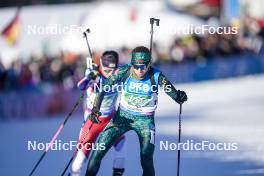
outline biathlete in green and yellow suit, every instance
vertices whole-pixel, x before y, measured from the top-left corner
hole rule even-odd
[[[97,142],[105,144],[105,150],[94,150],[91,155],[86,172],[86,176],[95,176],[99,169],[101,161],[107,152],[124,133],[131,130],[135,131],[139,139],[140,145],[141,164],[143,171],[143,176],[154,176],[155,172],[153,160],[153,156],[155,145],[155,127],[154,116],[158,101],[158,88],[159,86],[175,101],[180,104],[188,100],[185,91],[176,90],[167,78],[158,70],[152,67],[150,63],[151,59],[151,55],[149,49],[143,46],[140,46],[135,48],[132,52],[131,64],[122,66],[117,73],[110,77],[103,86],[113,86],[122,83],[121,94],[119,106],[116,114],[103,131],[100,136]],[[103,89],[101,93],[97,97],[91,114],[89,118],[94,122],[98,122],[99,110],[106,90]]]

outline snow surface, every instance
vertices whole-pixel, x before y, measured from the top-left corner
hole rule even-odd
[[[196,83],[176,85],[177,88],[184,90],[188,93],[189,98],[188,102],[183,105],[182,141],[191,140],[198,141],[205,140],[213,142],[238,142],[238,151],[182,151],[181,173],[185,176],[223,176],[248,175],[252,176],[264,174],[264,144],[263,137],[264,131],[263,127],[264,121],[263,116],[264,94],[263,90],[264,84],[264,75],[263,75]],[[0,175],[28,175],[33,166],[42,153],[42,151],[27,151],[27,140],[36,140],[40,142],[49,142],[52,137],[55,133],[59,125],[63,121],[63,117],[39,120],[28,121],[16,121],[0,122],[0,132],[1,142],[0,149],[1,153],[0,162]],[[177,150],[160,150],[160,141],[169,141],[169,143],[177,143],[178,115],[179,106],[163,93],[160,93],[159,107],[156,114],[156,142],[155,159],[156,175],[162,175],[171,176],[176,175],[177,154]],[[60,175],[73,152],[71,151],[49,151],[37,169],[35,175],[43,176],[52,175]],[[134,132],[127,132],[128,150],[125,176],[138,176],[142,174],[139,157],[139,147],[137,138]],[[80,126],[82,122],[82,117],[75,117],[69,120],[59,137],[64,142],[76,139],[78,135]],[[111,175],[112,161],[112,152],[109,152],[103,161],[98,175],[103,176]]]

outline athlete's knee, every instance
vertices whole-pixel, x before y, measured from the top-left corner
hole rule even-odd
[[[141,152],[140,156],[141,158],[142,163],[144,164],[145,163],[152,162],[153,160],[153,153],[149,152]]]
[[[140,155],[141,157],[141,161],[142,159],[143,163],[145,162],[152,161],[153,159],[154,150],[154,146],[153,144],[149,144],[147,145],[143,145],[141,149]]]
[[[141,155],[144,156],[150,156],[151,154],[151,157],[154,153],[155,147],[155,145],[149,142],[143,142],[143,144],[141,148]]]

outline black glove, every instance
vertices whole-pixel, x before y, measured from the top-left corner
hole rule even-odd
[[[93,107],[91,114],[90,113],[89,118],[93,123],[100,124],[101,122],[98,118],[101,114],[98,109],[94,108]]]
[[[183,102],[187,101],[187,94],[183,91],[179,90],[178,89],[177,94],[176,102],[180,104],[185,103]]]

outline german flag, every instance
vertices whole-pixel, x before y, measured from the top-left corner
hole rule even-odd
[[[20,33],[20,16],[19,18],[20,7],[17,11],[15,16],[11,21],[4,29],[1,33],[1,34],[6,40],[8,44],[13,46],[17,43]]]

